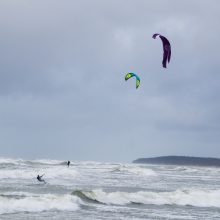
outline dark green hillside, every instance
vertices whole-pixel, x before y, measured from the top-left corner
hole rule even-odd
[[[203,166],[220,166],[220,159],[218,158],[214,158],[196,157],[176,156],[161,156],[163,157],[145,158],[140,158],[136,160],[133,161],[133,163],[139,163],[156,164],[175,165],[184,165]]]

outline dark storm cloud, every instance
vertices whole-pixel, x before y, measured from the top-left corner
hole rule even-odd
[[[1,1],[0,6],[0,113],[1,121],[0,130],[1,136],[0,140],[1,152],[3,156],[63,158],[69,157],[80,160],[129,160],[145,156],[169,154],[220,156],[220,152],[217,148],[219,142],[220,104],[218,96],[220,77],[219,73],[220,66],[218,58],[220,32],[218,23],[219,17],[219,1],[186,1],[182,2],[172,1],[100,1],[49,1]],[[167,70],[161,69],[161,60],[162,46],[160,40],[153,40],[151,35],[156,32],[169,38],[172,48],[172,59]],[[125,82],[124,75],[128,72],[136,72],[141,79],[141,87],[136,91],[132,80]]]

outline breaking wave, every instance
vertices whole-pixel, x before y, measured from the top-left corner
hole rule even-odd
[[[39,195],[35,194],[36,195],[29,195],[28,193],[28,197],[25,192],[24,195],[13,195],[4,195],[0,195],[0,214],[10,213],[21,212],[39,212],[51,210],[68,211],[74,211],[78,209],[79,209],[79,205],[81,204],[81,200],[78,198],[74,196],[70,195],[61,195],[43,194]]]
[[[197,207],[216,207],[220,208],[220,190],[192,190],[194,189],[186,190],[178,190],[170,192],[151,192],[141,191],[133,193],[123,192],[105,192],[100,189],[89,191],[82,191],[78,190],[73,192],[72,194],[77,196],[83,200],[99,203],[117,205],[123,205],[135,203],[138,204],[166,205],[174,205],[185,206],[189,205]]]
[[[17,159],[5,158],[0,158],[0,164],[1,168],[3,166],[8,166],[6,165],[10,166],[14,165],[18,165],[24,162],[25,161],[21,159]]]
[[[59,165],[66,164],[66,161],[55,160],[45,159],[28,160],[19,159],[5,158],[0,158],[0,165],[4,164],[13,165]]]

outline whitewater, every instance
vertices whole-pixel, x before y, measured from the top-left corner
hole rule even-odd
[[[65,161],[53,160],[34,160],[10,159],[0,158],[0,219],[14,219],[18,220],[33,219],[52,219],[56,220],[60,219],[107,220],[120,220],[156,219],[160,220],[175,219],[186,219],[190,220],[199,219],[203,219],[207,220],[220,219],[220,168],[212,167],[180,166],[158,165],[130,164],[95,162],[90,161],[82,162],[72,161],[68,168]],[[44,174],[46,184],[38,182],[36,178],[38,174],[40,175]]]

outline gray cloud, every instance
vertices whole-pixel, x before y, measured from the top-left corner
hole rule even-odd
[[[41,157],[82,160],[104,160],[129,161],[139,157],[172,154],[207,156],[220,156],[219,144],[220,118],[219,86],[220,76],[218,72],[220,68],[218,58],[220,30],[218,23],[220,17],[219,12],[220,2],[212,0],[212,4],[207,0],[177,2],[173,0],[165,1],[134,1],[130,0],[94,1],[24,1],[0,1],[0,8],[0,119],[0,148],[2,156],[37,158]],[[173,56],[167,70],[161,68],[162,50],[160,39],[153,40],[151,36],[154,32],[162,33],[171,40]],[[136,72],[141,78],[141,86],[137,91],[132,80],[124,82],[124,75],[128,72]]]

